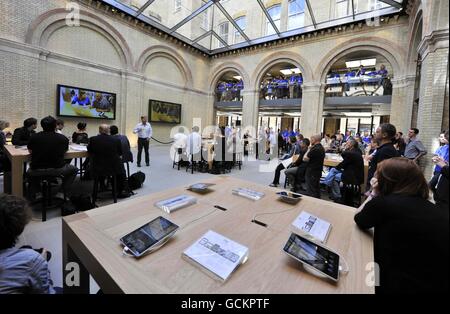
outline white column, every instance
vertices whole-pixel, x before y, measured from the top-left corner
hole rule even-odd
[[[313,135],[320,134],[321,130],[322,119],[323,111],[323,107],[325,99],[325,84],[317,83],[311,83],[309,84],[304,84],[302,87],[303,91],[302,96],[301,115],[300,126],[300,131],[304,136],[309,138]]]
[[[419,51],[422,58],[422,64],[418,116],[417,126],[420,131],[419,135],[423,143],[428,150],[428,155],[424,157],[421,164],[425,167],[425,175],[427,179],[431,177],[433,166],[431,159],[432,154],[438,146],[438,137],[441,131],[443,116],[450,113],[444,111],[444,105],[446,94],[446,83],[448,72],[448,56],[449,52],[448,29],[444,31],[437,31],[425,37],[419,46]]]
[[[390,120],[391,124],[396,126],[397,130],[407,134],[407,130],[411,127],[412,112],[413,108],[414,97],[415,77],[401,77],[403,78],[393,79],[392,82],[393,87],[392,94],[391,107]]]

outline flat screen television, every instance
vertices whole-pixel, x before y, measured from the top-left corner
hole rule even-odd
[[[63,117],[90,118],[95,119],[116,120],[116,94],[112,93],[63,85],[57,85],[57,115]]]
[[[150,100],[149,105],[149,118],[150,122],[164,123],[177,124],[181,124],[181,104],[177,104],[173,103],[156,100]]]

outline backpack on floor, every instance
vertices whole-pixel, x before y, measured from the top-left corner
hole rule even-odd
[[[145,182],[146,176],[144,173],[139,171],[139,172],[133,174],[129,177],[128,181],[128,185],[129,189],[133,191],[142,187],[144,182]]]
[[[73,205],[76,212],[80,212],[90,210],[95,208],[96,206],[92,201],[92,199],[90,195],[74,195],[70,197],[70,200]]]

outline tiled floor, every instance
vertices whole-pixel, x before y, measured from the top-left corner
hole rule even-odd
[[[187,185],[198,182],[205,178],[210,178],[212,174],[196,173],[192,174],[183,168],[179,171],[172,169],[172,160],[170,159],[168,146],[153,146],[151,149],[151,167],[136,168],[136,164],[132,164],[130,168],[131,174],[139,170],[146,174],[146,181],[143,188],[136,191],[136,197],[179,186]],[[52,252],[52,258],[49,264],[55,286],[62,286],[62,253],[61,218],[59,210],[49,211],[46,222],[40,222],[40,212],[34,212],[34,218],[26,228],[23,234],[20,236],[18,246],[26,244],[38,248],[44,247]],[[241,170],[233,169],[229,175],[248,180],[265,185],[271,183],[273,178],[273,172],[278,162],[273,160],[270,164],[264,161],[244,161],[244,165]],[[76,181],[74,188],[77,192],[84,191],[91,194],[92,188],[92,183]],[[94,282],[91,286],[91,292],[95,292],[98,288]],[[0,178],[0,189],[3,190],[3,178]],[[112,201],[99,203],[99,205],[105,205],[113,202]],[[284,182],[284,175],[282,175],[280,182]]]

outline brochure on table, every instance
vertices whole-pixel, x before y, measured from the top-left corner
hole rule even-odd
[[[213,278],[218,279],[222,281],[226,281],[239,265],[245,262],[248,256],[249,250],[248,248],[221,235],[211,230],[206,233],[192,245],[183,252],[183,257],[195,265],[199,267],[208,274],[213,276]]]
[[[294,221],[292,224],[294,228],[313,237],[314,239],[319,241],[325,243],[327,239],[331,229],[331,225],[330,223],[315,216],[303,210],[298,217]]]

